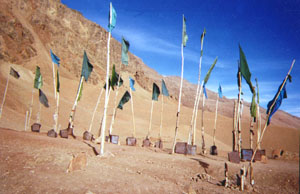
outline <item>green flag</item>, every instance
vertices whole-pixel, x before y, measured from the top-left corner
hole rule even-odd
[[[185,48],[186,45],[186,41],[187,43],[188,37],[186,31],[186,20],[183,14],[183,21],[182,36],[182,43]]]
[[[122,110],[123,109],[123,105],[129,101],[131,97],[129,92],[127,91],[126,91],[120,101],[117,108],[121,109]]]
[[[153,89],[152,96],[152,100],[158,101],[158,98],[160,94],[160,90],[158,86],[154,83],[153,84]]]
[[[60,90],[60,85],[59,76],[59,72],[57,68],[57,75],[56,86],[56,90],[59,94]]]
[[[81,84],[79,89],[79,93],[77,101],[78,103],[80,100],[82,95],[83,85],[84,84]]]
[[[204,86],[206,84],[209,78],[211,73],[217,62],[218,57],[216,57],[213,63],[207,73],[204,79]]]
[[[239,44],[240,58],[239,71],[240,71],[242,76],[243,76],[250,88],[250,91],[253,93],[254,92],[253,87],[251,81],[251,75],[248,65],[245,55],[240,45]]]
[[[108,23],[109,32],[113,32],[111,31],[115,28],[116,22],[117,14],[113,6],[112,7],[112,3],[110,3],[109,19],[109,25]]]
[[[163,79],[162,80],[162,95],[169,97],[167,96],[169,96],[169,92],[168,91],[165,83]]]
[[[46,107],[48,108],[49,107],[48,100],[46,96],[42,91],[43,90],[39,89],[39,99],[40,103],[41,103]]]
[[[85,80],[86,81],[87,81],[93,69],[93,65],[89,62],[89,60],[85,51],[84,50],[84,54],[82,67],[81,76],[84,76]]]
[[[41,73],[40,72],[40,67],[38,66],[36,66],[36,70],[34,82],[34,88],[39,89],[43,86],[43,82]]]
[[[206,34],[206,30],[204,27],[204,30],[201,36],[201,48],[203,48],[203,44],[205,35]],[[201,50],[201,56],[203,56],[203,50]]]
[[[130,45],[128,41],[123,38],[125,37],[122,37],[122,53],[121,57],[122,63],[123,64],[127,66],[128,64],[128,60],[129,62],[128,57],[128,53],[129,47]]]
[[[250,108],[251,117],[255,118],[254,119],[255,122],[256,119],[256,115],[257,109],[255,100],[256,94],[254,90],[252,97],[252,100]]]

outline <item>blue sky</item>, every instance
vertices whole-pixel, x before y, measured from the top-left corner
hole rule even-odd
[[[185,61],[184,78],[193,83],[197,83],[200,52],[200,37],[205,27],[207,32],[204,42],[204,50],[201,79],[202,80],[216,56],[218,56],[218,61],[207,84],[208,89],[217,92],[218,84],[222,85],[224,95],[229,98],[237,98],[238,91],[236,75],[239,56],[238,43],[243,48],[252,74],[252,81],[255,85],[255,78],[258,78],[260,93],[260,103],[265,109],[267,104],[274,96],[278,88],[288,71],[293,59],[297,59],[292,73],[293,81],[287,84],[288,99],[283,100],[281,109],[300,118],[300,104],[299,100],[300,90],[300,0],[283,1],[275,0],[269,1],[247,0],[185,0],[127,0],[111,1],[117,13],[117,24],[112,33],[113,37],[120,41],[123,35],[130,43],[130,51],[139,57],[149,66],[163,75],[175,75],[180,76],[181,70],[181,57],[182,13],[186,18],[188,41],[184,51]],[[61,0],[67,6],[79,11],[87,18],[97,23],[106,29],[108,22],[109,0],[88,0],[84,1],[76,0]],[[245,81],[243,80],[244,99],[250,103],[252,96]]]

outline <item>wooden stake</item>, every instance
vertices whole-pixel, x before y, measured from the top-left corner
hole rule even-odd
[[[96,112],[96,111],[99,105],[101,97],[102,97],[103,89],[102,87],[98,97],[96,105],[94,109],[92,117],[89,128],[88,132],[91,132],[93,124],[94,119]]]
[[[160,129],[159,134],[159,139],[161,140],[162,131],[163,119],[163,111],[164,101],[164,97],[163,96],[165,95],[162,95],[162,100],[161,115]]]
[[[5,101],[8,88],[9,81],[10,75],[10,68],[11,68],[9,65],[8,75],[7,76],[7,80],[6,84],[3,98],[2,103],[0,109],[0,119],[1,119],[3,111],[3,108]]]
[[[245,166],[244,164],[240,171],[241,182],[240,189],[242,192],[244,190],[245,178]]]
[[[224,185],[226,189],[229,185],[228,174],[228,166],[226,162],[225,163],[225,174],[224,172],[225,176],[225,184]]]
[[[131,86],[130,88],[131,102],[132,115],[133,123],[133,137],[137,136],[136,135],[136,128],[135,124],[134,111],[133,101],[133,97],[131,89]]]
[[[215,147],[215,140],[216,126],[217,122],[218,108],[219,95],[217,95],[216,105],[215,118],[214,125],[213,140],[213,144]]]
[[[175,150],[176,141],[178,130],[179,122],[179,118],[181,102],[182,91],[183,81],[184,65],[184,61],[183,48],[183,44],[181,44],[181,51],[182,61],[181,72],[181,76],[180,89],[179,93],[178,110],[176,116],[176,120],[175,133],[173,142],[172,151],[171,153],[174,154]]]
[[[149,127],[148,132],[146,139],[149,139],[150,137],[150,133],[152,125],[151,126],[152,122],[152,116],[153,112],[154,100],[152,100],[151,106],[150,119]]]
[[[108,35],[107,48],[107,62],[106,79],[106,87],[107,87],[106,91],[104,109],[104,115],[102,125],[101,136],[101,140],[100,155],[103,156],[104,152],[105,137],[106,123],[106,115],[108,106],[109,98],[109,90],[111,90],[107,88],[109,88],[109,79],[110,55],[109,56],[110,50],[110,45],[111,33],[110,31]],[[111,3],[110,6],[112,6]],[[111,11],[111,8],[110,9]]]
[[[25,122],[24,131],[26,131],[28,119],[28,111],[26,111]]]

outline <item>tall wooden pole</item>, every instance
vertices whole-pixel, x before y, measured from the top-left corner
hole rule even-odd
[[[253,132],[254,124],[254,119],[255,118],[251,117],[250,128],[250,149],[253,149],[253,142],[254,130]]]
[[[53,80],[54,92],[54,96],[56,100],[56,93],[57,93],[56,89],[55,76],[55,66],[53,62],[52,62],[53,76]]]
[[[163,111],[164,101],[164,97],[163,96],[165,95],[162,95],[162,100],[161,115],[160,129],[159,134],[159,140],[161,140],[162,131],[163,119]]]
[[[198,94],[198,97],[195,112],[196,110],[195,114],[193,128],[193,141],[192,145],[196,144],[196,139],[197,123],[198,113],[200,101],[202,93],[204,81],[203,83],[203,80],[200,86],[200,90]]]
[[[179,93],[178,110],[176,116],[176,120],[175,133],[173,142],[172,151],[171,153],[174,154],[175,150],[176,141],[178,130],[179,122],[179,118],[181,102],[182,91],[183,81],[184,61],[183,48],[183,44],[181,44],[181,51],[182,61],[181,72],[181,76],[180,89]]]
[[[0,109],[0,119],[1,119],[3,111],[3,108],[5,101],[8,88],[9,81],[10,75],[10,68],[12,67],[9,67],[7,78],[7,80],[6,84],[3,98],[2,103]]]
[[[256,103],[257,110],[256,108],[257,112],[257,141],[258,143],[260,138],[261,132],[261,116],[260,112],[259,99],[259,92],[258,83],[257,79],[254,80],[256,80],[257,96],[257,105]],[[261,145],[259,143],[258,145],[258,149],[261,149]]]
[[[103,89],[102,87],[98,97],[96,105],[94,109],[92,117],[89,128],[88,132],[91,132],[93,124],[94,119],[96,112],[96,111],[99,105],[101,97],[102,97]]]
[[[241,83],[242,85],[241,78],[241,72],[238,72],[239,86],[238,102],[237,112],[236,127],[237,133],[238,131],[236,138],[238,139],[237,144],[237,149],[240,154],[241,149],[240,141],[240,137],[239,139],[240,136],[240,131],[241,133],[240,128],[241,123],[240,118],[240,114],[241,98],[241,93],[242,87]]]
[[[237,129],[237,102],[235,99],[234,104],[234,117],[233,121],[235,122],[233,124],[234,126],[232,134],[233,132],[233,138],[232,151],[236,151],[236,145]]]
[[[57,92],[56,100],[56,104],[55,119],[55,127],[54,128],[55,132],[58,132],[58,125],[59,111],[59,92]]]
[[[152,125],[152,117],[153,111],[154,101],[153,99],[151,105],[150,120],[149,124],[148,133],[146,139],[149,139],[150,137],[150,133]]]
[[[105,95],[104,113],[102,125],[101,136],[101,140],[100,155],[102,156],[104,153],[105,135],[106,125],[106,118],[107,110],[109,99],[109,80],[109,76],[110,58],[110,54],[109,56],[110,50],[110,46],[111,32],[108,33],[107,50],[107,62],[106,79],[106,87],[107,87]],[[112,6],[111,3],[110,6]],[[111,11],[111,8],[110,9]]]
[[[215,116],[214,127],[213,140],[213,144],[215,147],[215,139],[216,129],[217,121],[218,109],[219,95],[217,95],[216,106]]]
[[[34,93],[34,89],[33,87],[32,92],[31,101],[29,109],[29,116],[27,124],[27,127],[25,128],[28,128],[30,124],[31,120],[32,112],[33,105]]]
[[[202,141],[202,154],[206,154],[205,142],[204,133],[204,114],[205,98],[204,93],[203,91],[202,100],[202,125],[201,129]]]
[[[133,97],[131,88],[130,86],[130,90],[131,102],[131,106],[132,114],[133,128],[133,134],[132,134],[134,138],[136,135],[136,128],[135,123],[134,112]]]

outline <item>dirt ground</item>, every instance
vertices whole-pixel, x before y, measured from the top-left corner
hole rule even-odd
[[[247,162],[236,164],[227,161],[226,152],[221,152],[218,156],[204,155],[187,156],[178,154],[170,155],[170,149],[146,148],[139,146],[133,147],[124,145],[106,144],[106,152],[102,158],[95,153],[99,151],[101,145],[83,141],[81,137],[74,139],[50,138],[44,133],[24,132],[0,128],[0,145],[0,193],[119,193],[239,193],[240,191],[234,188],[236,184],[236,176],[243,165],[248,166]],[[295,160],[286,160],[282,159],[276,160],[269,159],[267,163],[255,162],[254,167],[255,184],[253,188],[248,185],[245,192],[250,193],[297,193],[299,189],[299,162]],[[83,153],[87,158],[87,165],[80,170],[66,172],[73,156]],[[221,183],[224,179],[224,162],[229,164],[229,176],[233,188],[225,188]]]

